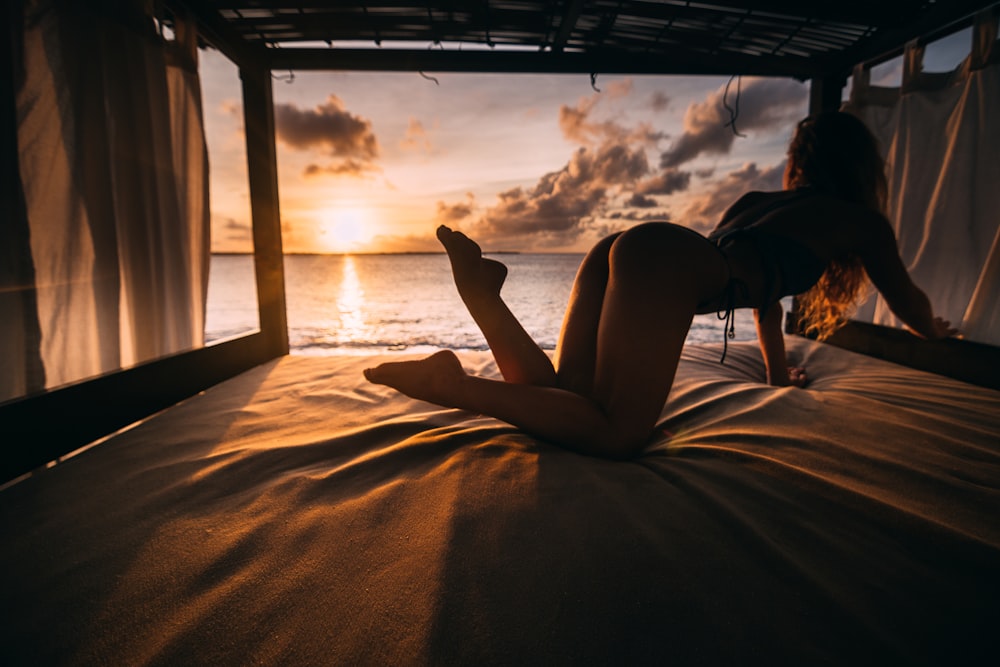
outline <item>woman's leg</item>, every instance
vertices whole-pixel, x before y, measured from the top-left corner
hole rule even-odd
[[[463,234],[442,226],[437,229],[437,236],[448,253],[456,286],[464,303],[485,337],[505,381],[520,384],[554,385],[556,381],[555,371],[549,358],[527,333],[501,298],[500,291],[507,274],[507,269],[502,263],[482,257],[480,246]]]
[[[609,256],[613,242],[621,234],[614,234],[598,242],[587,254],[580,266],[576,276],[567,309],[565,313],[555,354],[555,364],[559,387],[589,396],[592,390],[597,354],[597,335],[609,274]]]
[[[490,415],[514,425],[527,432],[583,453],[620,458],[636,455],[648,439],[670,390],[687,331],[698,304],[714,298],[723,290],[728,273],[721,255],[704,239],[682,228],[666,224],[647,224],[629,230],[614,240],[609,251],[608,280],[597,328],[593,386],[589,396],[556,387],[513,384],[466,375],[454,354],[445,350],[420,361],[385,364],[365,372],[371,382],[387,384],[415,398]]]

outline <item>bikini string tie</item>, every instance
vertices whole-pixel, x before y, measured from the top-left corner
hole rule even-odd
[[[723,364],[726,357],[728,346],[728,340],[735,338],[735,326],[736,290],[738,286],[744,299],[748,298],[748,289],[745,283],[738,279],[730,278],[727,284],[725,295],[724,309],[717,312],[717,318],[724,321],[724,326],[723,351],[719,362]]]
[[[723,345],[723,351],[719,362],[723,364],[726,357],[728,345],[728,340],[735,337],[734,316],[734,297],[735,281],[730,280],[726,290],[725,303],[725,309],[717,312],[717,318],[724,321],[723,332],[724,330]]]

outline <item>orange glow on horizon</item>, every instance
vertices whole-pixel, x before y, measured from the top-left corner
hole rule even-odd
[[[316,246],[327,252],[350,252],[364,249],[372,242],[378,231],[376,227],[373,213],[368,209],[361,206],[347,207],[333,206],[318,212],[317,220]]]

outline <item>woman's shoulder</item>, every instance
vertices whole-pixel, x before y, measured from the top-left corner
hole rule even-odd
[[[845,253],[862,256],[875,254],[880,255],[888,251],[895,252],[896,242],[892,226],[883,214],[860,204],[829,195],[820,194],[804,203],[807,208],[788,212],[792,215],[807,213],[810,224],[804,227],[800,225],[788,225],[785,231],[792,233],[803,230],[816,249],[831,256],[838,256]]]
[[[717,225],[714,233],[720,232],[728,227],[745,213],[752,210],[762,204],[772,201],[781,195],[780,191],[775,192],[761,191],[751,191],[744,194],[725,211]]]

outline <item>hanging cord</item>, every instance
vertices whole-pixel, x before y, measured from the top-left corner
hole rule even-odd
[[[423,72],[418,70],[418,74],[424,79],[429,80],[433,82],[439,86],[440,84],[438,79],[433,76],[428,75]],[[435,41],[428,45],[428,50],[432,50],[436,46],[442,50],[444,50],[444,46],[440,42],[439,40],[435,40]]]
[[[735,282],[730,280],[726,290],[726,302],[725,309],[717,312],[717,318],[724,321],[723,329],[724,333],[723,342],[723,351],[719,362],[723,364],[726,357],[728,346],[728,340],[735,338],[734,316],[735,308],[734,300]]]
[[[749,299],[749,289],[744,281],[732,277],[732,270],[724,252],[722,257],[726,258],[726,263],[728,275],[725,293],[724,309],[717,312],[717,319],[724,322],[723,351],[719,362],[724,364],[728,348],[728,341],[735,338],[735,324],[736,292],[738,288],[743,299]]]
[[[293,70],[289,69],[288,74],[286,75],[278,75],[272,74],[273,79],[282,81],[288,84],[293,83],[295,79],[295,75]]]
[[[590,75],[590,80],[593,90],[600,93],[601,91],[596,85],[596,81],[599,73],[593,72]]]
[[[739,107],[741,92],[741,75],[732,75],[726,85],[723,97],[723,106],[730,113],[730,118],[729,122],[725,123],[723,127],[730,127],[735,135],[739,137],[743,137],[747,136],[737,131],[736,123],[739,113]],[[728,103],[728,96],[731,85],[734,79],[737,81],[737,89],[734,107],[730,107]]]

